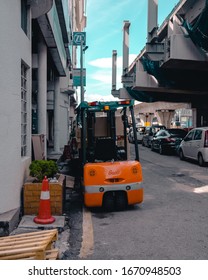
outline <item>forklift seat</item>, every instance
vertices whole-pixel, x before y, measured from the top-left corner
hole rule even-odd
[[[95,154],[95,159],[100,160],[106,161],[114,159],[115,161],[116,159],[116,148],[115,141],[111,138],[98,138],[96,139]]]

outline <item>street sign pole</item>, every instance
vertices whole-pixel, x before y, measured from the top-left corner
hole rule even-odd
[[[84,95],[83,80],[83,40],[81,40],[80,45],[80,69],[81,67],[80,72],[80,86],[81,88],[80,87],[81,96],[80,101],[83,102],[84,100]]]
[[[86,33],[84,32],[73,32],[73,45],[80,46],[80,102],[83,102],[84,100],[84,90],[83,73],[83,53],[86,49]]]

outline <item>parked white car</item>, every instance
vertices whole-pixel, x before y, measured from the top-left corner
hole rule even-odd
[[[202,166],[206,164],[204,163],[208,163],[208,127],[198,127],[200,128],[195,128],[190,131],[189,132],[182,141],[179,147],[179,155],[181,160],[183,160],[187,158],[195,160],[197,160],[200,166]]]

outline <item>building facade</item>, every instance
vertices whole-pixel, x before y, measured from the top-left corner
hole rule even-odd
[[[72,39],[73,31],[82,31],[86,23],[86,18],[84,14],[84,0],[79,1],[71,0],[49,0],[45,1],[23,0],[14,0],[10,1],[1,1],[0,8],[0,34],[1,38],[0,51],[0,93],[1,97],[0,110],[0,168],[0,175],[2,179],[0,185],[0,235],[11,216],[19,216],[21,208],[21,199],[22,187],[29,173],[29,166],[32,160],[39,157],[45,159],[49,157],[49,148],[51,153],[60,154],[69,139],[70,120],[73,116],[73,108],[76,103],[76,91],[73,87],[72,76],[72,70],[76,65],[76,50],[72,45]],[[41,141],[41,152],[37,153],[34,143],[39,136]]]

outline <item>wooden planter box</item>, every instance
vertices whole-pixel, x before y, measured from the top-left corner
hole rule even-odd
[[[42,187],[42,183],[33,183],[34,178],[29,177],[23,187],[23,195],[24,211],[24,215],[38,215],[39,210],[40,196]],[[51,210],[51,214],[54,215],[62,215],[63,213],[63,204],[64,184],[65,177],[61,174],[60,175],[57,183],[49,183],[50,198]]]

